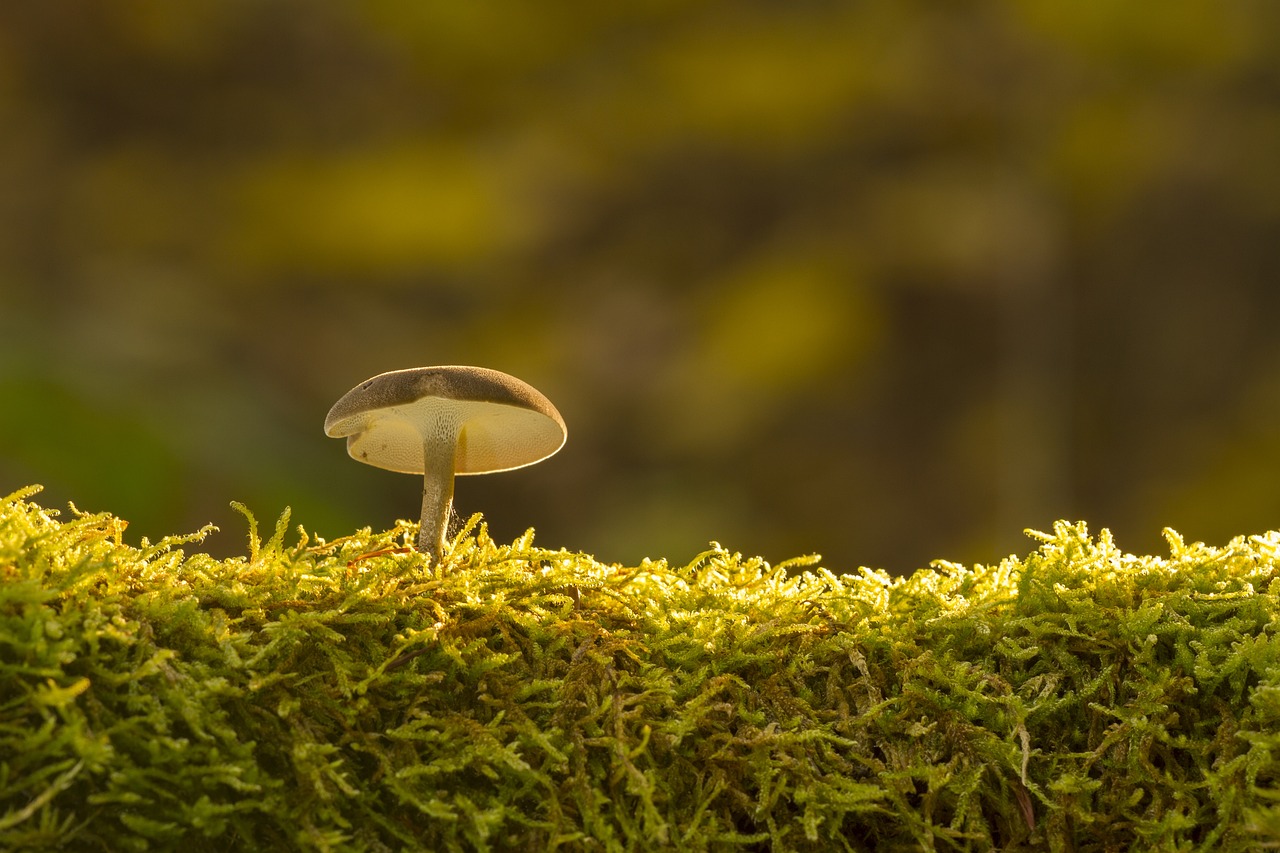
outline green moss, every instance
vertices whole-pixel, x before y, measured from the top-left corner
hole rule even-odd
[[[59,517],[29,501],[30,488],[3,500],[0,512],[0,848],[102,850],[772,849],[777,850],[1241,850],[1280,845],[1279,534],[1233,540],[1224,548],[1185,544],[1170,530],[1170,557],[1131,557],[1081,526],[1059,523],[1028,558],[972,568],[941,562],[902,581],[871,571],[836,577],[808,559],[777,567],[714,547],[687,565],[604,566],[586,555],[535,548],[530,533],[511,545],[496,545],[476,517],[460,535],[442,572],[411,551],[412,525],[325,541],[289,532],[287,511],[264,543],[251,516],[249,556],[223,561],[182,550],[201,535],[133,546],[121,543],[124,523],[106,514]]]

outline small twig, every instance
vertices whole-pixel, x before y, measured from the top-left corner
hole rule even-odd
[[[387,665],[383,671],[388,672],[403,666],[413,659],[428,652],[430,648],[420,648],[409,652],[403,653]]]
[[[356,563],[370,558],[392,554],[399,554],[412,553],[415,549],[407,547],[388,548],[360,555],[347,562],[347,568],[350,569],[354,567]]]

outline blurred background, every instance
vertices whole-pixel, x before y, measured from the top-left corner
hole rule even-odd
[[[220,526],[203,547],[217,555],[245,553],[245,523],[227,503],[245,501],[267,527],[287,504],[307,530],[329,538],[418,516],[420,481],[355,463],[320,429],[329,406],[353,385],[385,369],[477,363],[529,381],[557,404],[571,430],[561,454],[528,470],[458,480],[458,512],[484,511],[499,542],[536,526],[538,542],[629,563],[651,555],[685,563],[711,541],[774,561],[818,551],[835,572],[867,565],[903,574],[936,558],[985,563],[1035,547],[1021,533],[1065,517],[1112,529],[1125,550],[1163,552],[1162,526],[1211,543],[1280,526],[1280,12],[1274,0],[1140,4],[1037,0],[890,3],[645,0],[627,4],[255,0],[82,0],[0,5],[0,493],[42,482],[44,505],[110,511],[129,520],[129,540]]]

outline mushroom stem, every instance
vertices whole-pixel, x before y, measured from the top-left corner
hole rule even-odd
[[[445,536],[452,506],[455,479],[454,460],[456,449],[456,437],[443,438],[435,436],[427,436],[424,440],[424,469],[423,498],[418,546],[419,550],[429,555],[434,565],[438,565],[443,558]]]

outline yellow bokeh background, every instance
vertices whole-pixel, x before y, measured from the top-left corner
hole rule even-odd
[[[1192,539],[1218,540],[1280,524],[1280,338],[1280,7],[1264,2],[1129,4],[992,0],[971,3],[561,2],[550,5],[73,0],[70,4],[11,4],[0,11],[0,492],[43,482],[46,503],[119,513],[136,539],[219,524],[207,547],[222,555],[244,548],[237,499],[266,517],[291,504],[296,519],[323,537],[416,515],[418,482],[355,464],[319,429],[329,405],[354,384],[385,369],[465,362],[510,371],[547,393],[569,422],[569,444],[543,466],[458,483],[458,512],[484,511],[498,540],[536,526],[540,543],[590,551],[606,562],[695,555],[711,540],[775,561],[819,551],[834,571],[867,565],[904,573],[933,558],[987,562],[1030,547],[1020,532],[1070,517],[1114,530],[1123,548],[1157,550],[1166,524]]]

